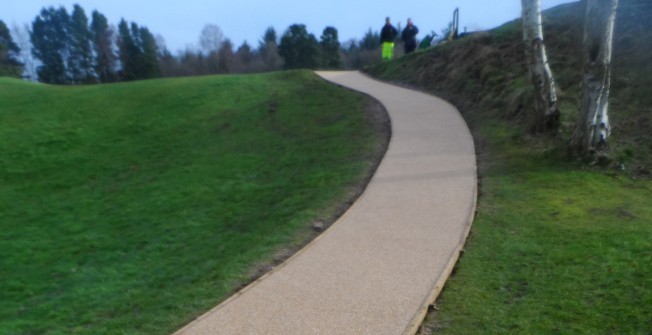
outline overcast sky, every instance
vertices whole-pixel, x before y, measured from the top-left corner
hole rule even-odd
[[[256,46],[267,27],[274,26],[279,37],[292,23],[303,23],[318,39],[326,25],[338,28],[341,43],[352,38],[358,39],[369,29],[378,30],[383,26],[385,16],[390,16],[394,24],[400,21],[404,27],[407,18],[411,17],[421,31],[418,37],[422,37],[433,30],[439,32],[451,20],[453,11],[456,7],[460,7],[460,31],[490,29],[520,16],[520,0],[415,0],[411,1],[389,0],[332,0],[328,1],[302,0],[255,1],[249,0],[69,0],[5,0],[5,4],[0,12],[0,17],[7,25],[31,23],[43,7],[64,5],[71,13],[73,4],[80,4],[89,16],[95,9],[107,16],[111,24],[117,25],[121,17],[149,28],[154,34],[163,36],[169,49],[174,52],[189,46],[197,45],[200,33],[205,24],[217,24],[228,38],[237,46],[246,40],[250,45]],[[546,9],[573,0],[541,0],[542,7]]]

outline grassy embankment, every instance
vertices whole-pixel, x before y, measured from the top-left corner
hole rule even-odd
[[[512,22],[487,33],[467,38],[369,69],[373,76],[427,90],[448,99],[458,106],[474,131],[478,148],[481,177],[481,193],[476,220],[456,272],[437,301],[438,310],[429,314],[420,334],[650,334],[652,327],[652,184],[649,178],[652,156],[652,4],[648,0],[621,0],[615,37],[613,85],[610,111],[614,129],[611,148],[612,161],[601,167],[588,166],[567,156],[567,148],[578,107],[581,62],[577,59],[581,40],[583,13],[578,3],[561,6],[544,14],[544,32],[552,68],[558,83],[564,126],[555,137],[528,135],[527,124],[532,107],[532,93],[526,76],[519,22]]]
[[[385,140],[383,126],[361,111],[373,104],[369,99],[325,83],[309,72],[289,72],[250,76],[230,76],[161,80],[86,87],[53,87],[0,78],[0,334],[168,334],[216,304],[249,279],[258,265],[272,262],[280,249],[298,247],[311,235],[313,221],[332,219],[343,199],[351,198],[383,150],[376,147]]]

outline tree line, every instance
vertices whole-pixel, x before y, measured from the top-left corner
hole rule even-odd
[[[235,47],[230,39],[226,38],[218,26],[209,24],[203,28],[199,38],[200,50],[189,47],[175,55],[165,48],[160,53],[162,76],[183,76],[213,74],[248,73],[304,68],[313,69],[358,69],[380,61],[379,46],[379,33],[369,30],[360,41],[354,39],[342,44],[339,40],[338,30],[331,26],[324,28],[319,38],[309,32],[305,24],[293,24],[279,37],[274,27],[269,27],[263,34],[256,48],[245,41],[240,47]]]
[[[156,36],[146,27],[121,19],[117,26],[110,24],[105,15],[95,10],[88,17],[81,5],[75,4],[70,13],[64,6],[43,8],[30,25],[13,28],[13,35],[20,39],[20,43],[15,43],[7,26],[0,20],[0,76],[20,76],[25,73],[32,74],[41,82],[56,84],[78,84],[105,83],[164,77],[236,73],[249,73],[301,68],[320,69],[358,69],[379,61],[379,33],[370,29],[360,40],[352,39],[343,44],[339,42],[338,30],[331,26],[324,28],[318,39],[304,24],[293,24],[279,37],[273,27],[267,28],[256,47],[245,42],[237,47],[225,36],[217,25],[207,24],[201,32],[199,39],[199,48],[187,48],[174,54],[168,50],[162,37]]]
[[[117,33],[110,27],[106,16],[93,10],[90,21],[82,6],[74,5],[72,13],[69,14],[65,7],[53,8],[55,7],[43,8],[32,24],[30,34],[30,41],[32,45],[32,54],[40,63],[36,70],[39,80],[46,83],[59,84],[104,83],[110,82],[154,78],[160,75],[157,44],[153,35],[148,29],[133,22],[129,23],[123,19],[119,23]]]

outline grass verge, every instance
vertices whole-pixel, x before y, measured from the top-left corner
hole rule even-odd
[[[651,328],[652,316],[648,307],[652,304],[652,267],[652,246],[650,240],[652,233],[652,183],[609,172],[587,170],[573,164],[560,162],[544,152],[533,152],[517,140],[513,130],[487,120],[477,131],[488,142],[483,157],[482,193],[475,222],[465,248],[466,252],[459,262],[455,272],[437,301],[438,311],[431,313],[423,324],[421,334],[648,334]]]

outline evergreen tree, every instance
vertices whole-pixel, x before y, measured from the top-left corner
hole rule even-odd
[[[67,36],[70,18],[65,8],[61,6],[58,10],[51,6],[50,8],[43,8],[32,24],[32,29],[30,37],[33,47],[32,52],[35,58],[39,59],[42,64],[37,69],[37,73],[41,81],[54,84],[65,84],[70,82],[68,77],[66,63],[69,53],[69,45]]]
[[[102,14],[95,10],[92,14],[91,30],[92,38],[93,50],[95,54],[95,59],[94,68],[100,82],[105,83],[115,81],[115,70],[116,56],[113,49],[113,32],[109,27],[107,18]]]
[[[320,39],[322,67],[329,69],[336,69],[341,68],[340,47],[340,43],[338,39],[338,32],[336,28],[332,27],[326,27],[323,32]]]
[[[245,69],[249,67],[253,60],[254,56],[252,52],[251,48],[248,43],[245,41],[243,43],[238,49],[236,53],[238,60]]]
[[[122,67],[122,79],[127,81],[132,80],[154,78],[160,76],[160,66],[158,56],[158,47],[155,38],[147,28],[138,26],[137,24],[132,22],[130,28],[123,18],[118,26],[119,34],[118,44],[119,52],[119,56]]]
[[[373,51],[380,47],[380,34],[377,32],[372,31],[371,27],[364,35],[361,41],[360,42],[359,47],[364,50]]]
[[[127,81],[138,79],[137,69],[138,55],[139,54],[136,42],[133,37],[126,20],[122,19],[119,24],[118,29],[118,49],[121,66],[121,79]]]
[[[140,77],[139,79],[159,78],[161,71],[158,57],[159,53],[158,44],[157,46],[156,40],[152,33],[145,27],[141,27],[137,32],[138,38],[140,55],[138,64]]]
[[[20,49],[14,42],[8,28],[4,22],[0,19],[0,76],[6,76],[19,77],[22,71],[22,64],[18,60]]]
[[[312,69],[317,67],[319,63],[319,50],[318,43],[314,35],[308,33],[305,25],[301,24],[294,24],[289,27],[282,37],[279,47],[279,54],[285,59],[285,68],[290,69],[307,68]]]
[[[262,41],[260,42],[260,46],[262,47],[270,43],[278,44],[277,43],[277,35],[275,29],[272,27],[268,27],[264,33]]]
[[[225,39],[222,44],[221,48],[217,54],[218,58],[218,69],[219,73],[232,73],[236,72],[236,61],[235,56],[233,50],[233,44],[229,39]]]
[[[74,7],[70,22],[69,30],[70,50],[68,64],[70,76],[73,83],[76,84],[90,81],[95,77],[92,65],[91,34],[89,28],[88,19],[82,7],[76,4]]]

